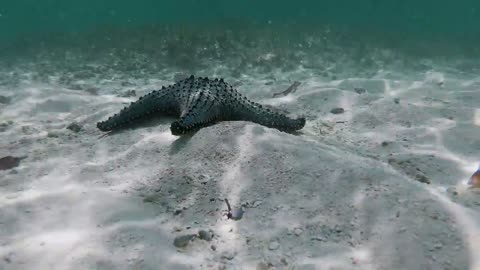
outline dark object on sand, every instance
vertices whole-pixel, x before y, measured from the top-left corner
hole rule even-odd
[[[20,164],[20,161],[27,157],[20,157],[6,156],[1,158],[0,159],[0,170],[7,170],[16,167]]]
[[[225,202],[227,206],[227,211],[226,215],[228,219],[236,220],[240,220],[243,216],[244,212],[244,210],[240,208],[236,208],[232,209],[228,201],[228,199],[225,199]]]
[[[345,110],[342,108],[333,108],[330,112],[333,114],[340,114],[344,113]]]
[[[275,93],[273,94],[273,98],[275,98],[279,96],[285,96],[291,93],[294,93],[300,85],[301,83],[297,81],[296,80],[293,84],[284,91],[279,93]]]
[[[358,94],[362,94],[366,92],[366,89],[362,88],[354,88],[354,91]]]
[[[77,133],[77,132],[81,131],[82,127],[81,125],[76,122],[73,122],[67,126],[67,130],[68,129],[72,131]]]
[[[104,121],[97,123],[97,128],[106,132],[127,127],[143,119],[152,117],[156,115],[176,115],[180,119],[172,123],[170,128],[172,135],[181,135],[193,132],[221,121],[249,121],[285,132],[292,133],[303,128],[306,121],[304,117],[290,118],[286,114],[275,112],[261,104],[250,101],[222,79],[212,79],[192,76],[191,77],[147,94],[123,109],[118,113]]]

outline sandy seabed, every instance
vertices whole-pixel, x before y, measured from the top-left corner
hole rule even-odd
[[[26,156],[18,167],[0,172],[0,269],[316,269],[480,269],[480,194],[467,186],[468,177],[478,168],[480,149],[480,78],[440,67],[423,73],[394,70],[381,70],[367,78],[323,78],[310,74],[308,69],[285,72],[275,71],[268,76],[243,75],[234,79],[224,78],[251,99],[307,117],[307,124],[300,134],[289,134],[246,122],[224,122],[201,130],[192,136],[178,137],[171,135],[169,128],[170,119],[155,119],[132,129],[105,136],[94,125],[140,96],[174,81],[175,73],[167,70],[159,76],[130,77],[112,74],[101,80],[90,80],[88,76],[73,76],[68,86],[54,73],[39,81],[31,71],[2,69],[4,81],[0,86],[0,94],[10,99],[1,105],[0,156]],[[193,238],[182,247],[175,247],[174,238],[196,233],[211,230],[213,239]],[[243,207],[245,213],[240,220],[227,219],[224,215],[226,197],[235,208]],[[272,98],[272,94],[286,89],[295,80],[302,82],[297,91],[284,97]],[[219,76],[213,68],[198,75]],[[77,123],[80,130],[66,129],[71,123]],[[331,109],[344,108],[344,113],[332,114]]]

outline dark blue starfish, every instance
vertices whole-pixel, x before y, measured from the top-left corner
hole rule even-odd
[[[188,78],[140,97],[138,101],[132,103],[117,114],[105,121],[97,123],[97,127],[103,131],[109,131],[127,126],[137,120],[158,114],[179,116],[180,119],[172,123],[170,128],[173,135],[179,135],[194,131],[221,121],[249,121],[286,132],[292,132],[303,128],[305,124],[305,118],[292,119],[283,114],[276,112],[260,104],[250,101],[244,96],[238,92],[229,84],[220,79],[196,78],[192,75]]]

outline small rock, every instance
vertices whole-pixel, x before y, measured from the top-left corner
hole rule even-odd
[[[231,260],[235,257],[235,253],[234,252],[224,251],[223,253],[222,251],[221,258],[224,259]]]
[[[389,145],[389,142],[384,141],[381,143],[382,147],[385,147]]]
[[[217,249],[215,245],[211,245],[210,247],[213,251],[217,251],[215,250]]]
[[[430,181],[425,175],[417,174],[415,179],[420,182],[423,183],[428,184],[432,183]]]
[[[71,123],[71,124],[67,126],[67,130],[68,129],[72,131],[77,133],[78,132],[82,129],[82,126],[76,122],[75,122]]]
[[[354,91],[358,94],[362,94],[366,92],[366,89],[362,88],[354,88]]]
[[[325,239],[321,236],[314,236],[316,237],[312,237],[311,239],[317,241],[324,241]]]
[[[173,243],[175,247],[180,248],[186,247],[189,243],[190,241],[196,237],[196,235],[192,234],[188,234],[190,235],[184,235],[175,237],[174,241]]]
[[[200,230],[198,234],[200,239],[210,242],[208,241],[211,241],[213,237],[212,233],[204,230]]]
[[[277,250],[280,246],[281,245],[277,242],[279,241],[271,241],[269,244],[268,249],[274,251],[272,250]]]
[[[51,131],[47,133],[47,137],[52,138],[58,138],[60,134],[59,132]]]
[[[243,217],[244,211],[242,208],[233,208],[230,213],[230,219],[235,220],[239,220]]]
[[[400,103],[400,99],[398,98],[394,98],[394,102],[395,104],[399,104]]]
[[[345,112],[346,111],[342,108],[334,108],[329,111],[333,114],[341,114]]]
[[[174,214],[175,216],[181,214],[182,212],[182,210],[180,209],[176,209],[178,210],[175,210]]]
[[[0,95],[0,104],[9,104],[11,102],[11,98],[9,97]]]
[[[26,157],[20,157],[6,156],[1,158],[0,159],[0,170],[6,170],[19,166],[21,160],[25,158]]]

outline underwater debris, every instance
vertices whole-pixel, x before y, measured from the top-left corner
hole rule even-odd
[[[300,85],[301,83],[297,81],[294,81],[294,83],[284,91],[283,92],[275,93],[273,94],[273,98],[275,98],[281,96],[285,96],[291,93],[294,93]]]

